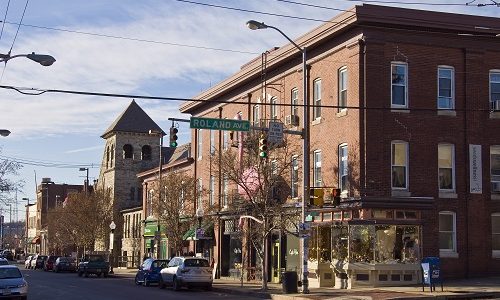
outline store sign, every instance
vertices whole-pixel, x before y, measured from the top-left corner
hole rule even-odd
[[[469,168],[470,172],[470,193],[478,194],[482,194],[482,166],[481,149],[481,145],[475,145],[469,144],[469,156],[470,162],[469,160],[470,166]]]

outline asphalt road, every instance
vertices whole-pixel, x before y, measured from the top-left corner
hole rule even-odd
[[[163,290],[154,285],[150,287],[138,286],[135,285],[132,276],[123,275],[105,278],[99,278],[92,276],[88,278],[82,277],[78,277],[76,273],[61,273],[45,272],[41,270],[27,270],[21,265],[20,267],[29,285],[28,300],[85,300],[89,299],[96,300],[131,299],[195,299],[203,297],[203,300],[220,299],[240,299],[253,300],[257,299],[213,292],[209,292],[202,290],[191,290],[183,289],[179,292],[175,292],[168,288]]]

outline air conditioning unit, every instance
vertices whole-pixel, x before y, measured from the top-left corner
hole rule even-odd
[[[500,100],[495,100],[491,102],[490,101],[491,109],[492,111],[496,111],[496,112],[500,111]]]
[[[496,193],[500,193],[500,182],[496,182],[494,181],[492,182],[491,183],[491,192]]]
[[[298,126],[299,124],[299,116],[297,115],[287,115],[285,118],[285,125],[292,126]]]

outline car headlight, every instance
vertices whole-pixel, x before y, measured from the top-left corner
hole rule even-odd
[[[22,284],[17,285],[17,288],[21,288],[27,286],[27,282],[23,282]]]

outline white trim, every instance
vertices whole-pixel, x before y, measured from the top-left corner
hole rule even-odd
[[[440,110],[446,110],[455,109],[455,70],[453,66],[443,65],[439,65],[437,69],[437,109]],[[451,91],[451,95],[450,99],[451,107],[444,108],[440,108],[439,106],[440,90],[440,85],[439,85],[441,76],[440,78],[439,74],[440,70],[446,70],[451,71],[451,88],[450,86]]]
[[[319,183],[322,185],[323,181],[322,180],[322,153],[320,149],[316,149],[318,150],[313,151],[313,187],[317,187],[316,184],[318,178],[316,178],[316,169],[318,166],[318,164],[321,171],[320,174],[321,179],[320,177]],[[319,161],[316,160],[316,155],[319,154]]]
[[[197,160],[201,160],[203,156],[203,141],[202,137],[203,137],[202,131],[203,133],[202,129],[197,129],[197,146],[196,144],[197,150]]]
[[[441,231],[439,228],[439,220],[441,215],[445,215],[452,216],[452,239],[452,249],[439,249],[440,253],[440,256],[447,257],[454,257],[455,253],[457,258],[458,257],[457,248],[457,234],[456,217],[456,213],[451,211],[439,211],[438,214],[438,232],[440,235]]]
[[[299,109],[299,92],[297,87],[295,87],[291,89],[290,96],[291,111],[290,112],[291,115],[297,115],[298,117]],[[296,103],[293,102],[294,99],[293,96],[295,92],[296,98],[295,97]],[[293,111],[296,110],[296,113]]]
[[[313,121],[317,119],[320,119],[322,115],[322,107],[321,109],[322,101],[322,81],[321,77],[319,77],[313,80],[313,88],[312,92],[313,96],[313,101],[312,105],[313,109]],[[315,93],[316,87],[319,82],[319,99],[317,97],[317,93]],[[318,108],[316,104],[319,100],[320,104],[319,109],[319,115],[317,114],[317,110]]]
[[[449,193],[453,194],[456,190],[456,183],[455,168],[456,170],[455,161],[455,145],[450,143],[439,143],[438,146],[438,186],[439,192],[445,194]],[[439,181],[439,168],[440,170],[439,161],[439,147],[442,146],[451,146],[451,160],[452,166],[451,164],[452,188],[450,189],[441,189]]]
[[[394,108],[409,108],[408,93],[409,84],[408,79],[408,63],[406,62],[394,61],[391,62],[390,73],[390,82],[391,102],[391,107]],[[393,85],[392,78],[392,70],[393,66],[403,66],[405,69],[405,75],[404,73],[405,79],[405,85],[404,83],[405,90],[404,97],[405,103],[404,105],[398,104],[394,104],[393,94],[392,89]],[[399,86],[404,86],[402,85],[396,85]]]
[[[348,90],[348,71],[347,66],[343,66],[338,69],[337,74],[337,85],[338,89],[337,93],[338,99],[337,97],[338,112],[344,111],[348,108],[343,106],[348,106],[347,100]],[[346,97],[345,102],[341,108],[341,96],[343,91],[347,92],[346,93]],[[341,74],[344,74],[345,80],[345,85],[342,90],[341,88],[342,83],[341,79]]]

